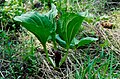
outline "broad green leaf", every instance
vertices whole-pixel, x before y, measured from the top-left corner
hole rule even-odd
[[[21,23],[24,27],[35,35],[42,44],[46,53],[46,56],[49,62],[55,67],[55,65],[53,61],[48,55],[48,53],[46,47],[46,42],[47,40],[54,28],[53,29],[53,24],[52,23],[47,16],[43,14],[39,14],[38,12],[29,12],[25,14],[20,15],[22,16],[17,16],[13,19]]]
[[[93,42],[98,40],[98,38],[88,37],[84,38],[82,38],[79,42],[77,48],[81,46],[86,46],[84,45],[89,44]]]
[[[66,48],[66,42],[59,37],[59,35],[56,35],[56,41],[61,47]],[[74,48],[75,45],[72,43],[70,44],[70,48]]]
[[[80,41],[75,38],[73,38],[73,41],[72,39],[71,44],[75,45],[74,46],[78,44],[79,42]]]
[[[51,34],[49,38],[48,39],[53,41],[54,47],[56,50],[56,43],[55,36],[56,32],[55,34],[56,28],[56,23],[55,19],[58,13],[57,14],[58,10],[57,11],[56,7],[52,2],[51,6],[51,10],[47,13],[46,14],[49,18],[53,25],[53,29]]]
[[[48,13],[44,14],[47,15],[52,22],[53,20],[57,15],[58,13],[58,10],[57,10],[55,5],[52,3],[51,5],[51,9]]]
[[[76,35],[79,30],[79,29],[81,26],[83,19],[85,18],[77,14],[71,13],[66,13],[62,15],[58,21],[57,26],[58,24],[57,29],[57,33],[59,34],[60,38],[66,42],[67,46],[70,46],[71,42]]]
[[[62,47],[66,48],[66,42],[59,37],[59,35],[56,35],[56,42]]]
[[[35,35],[39,40],[42,44],[44,46],[45,45],[48,38],[51,32],[53,26],[49,19],[46,15],[42,14],[40,14],[37,12],[29,12],[25,14],[20,15],[22,16],[17,16],[13,19],[20,22],[21,22],[21,23],[24,27]]]

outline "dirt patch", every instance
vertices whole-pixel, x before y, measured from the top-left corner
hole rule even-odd
[[[120,11],[116,11],[115,12],[114,11],[110,17],[112,17],[109,19],[113,22],[114,28],[110,29],[112,28],[104,28],[102,25],[98,24],[95,28],[99,34],[99,36],[102,36],[106,41],[107,39],[109,43],[112,50],[116,51],[117,54],[120,55]]]

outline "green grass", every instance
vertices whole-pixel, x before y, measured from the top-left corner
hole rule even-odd
[[[111,52],[112,54],[109,55],[108,59],[105,59],[104,61],[100,58],[94,58],[94,59],[90,61],[90,59],[88,55],[88,60],[85,62],[84,63],[80,68],[76,70],[75,77],[77,79],[112,79],[119,78],[120,77],[119,74],[118,76],[119,72],[115,72],[116,67],[118,67],[118,62],[115,66],[114,64],[115,67],[113,67],[113,61],[115,61],[114,57],[113,59],[113,52]],[[102,63],[98,65],[97,63]]]
[[[83,24],[85,31],[82,31],[84,32],[78,34],[77,37],[79,39],[86,36],[98,37],[99,39],[98,41],[85,47],[79,48],[75,51],[73,50],[69,50],[69,52],[68,57],[66,61],[62,66],[62,67],[56,70],[47,62],[45,53],[44,53],[42,45],[40,43],[35,36],[28,32],[26,29],[22,28],[22,33],[21,31],[15,32],[15,30],[12,31],[3,29],[0,28],[0,79],[38,79],[42,78],[47,79],[120,79],[120,57],[119,59],[120,54],[119,50],[120,46],[119,42],[114,40],[118,40],[113,36],[114,29],[113,28],[111,33],[111,29],[107,29],[95,27],[97,23],[97,22],[101,20],[99,16],[106,15],[111,16],[108,12],[108,14],[104,12],[104,7],[102,7],[105,4],[100,4],[100,8],[99,5],[97,7],[93,6],[92,5],[94,1],[90,0],[91,1],[86,1],[86,3],[85,4],[83,0],[79,3],[69,3],[69,5],[76,5],[74,6],[68,7],[68,11],[78,12],[81,11],[85,11],[88,9],[88,13],[94,14],[93,21],[89,23],[87,21]],[[47,45],[48,50],[51,55],[50,55],[54,60],[54,54],[52,50],[53,46],[52,47],[52,42],[48,42]],[[58,47],[59,50],[62,54],[66,51],[60,47]],[[5,27],[5,20],[4,22],[0,21],[1,22],[0,27],[3,26]],[[115,25],[119,26],[118,21],[118,17],[115,22],[116,23]],[[118,16],[119,16],[119,13],[118,13],[111,17]],[[61,9],[64,10],[65,6],[61,7]],[[120,29],[118,28],[116,27],[116,29]],[[56,5],[58,4],[57,2]],[[80,4],[82,5],[77,5]]]

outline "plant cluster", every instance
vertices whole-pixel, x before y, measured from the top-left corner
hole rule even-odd
[[[119,21],[120,11],[117,11],[117,7],[110,8],[110,10],[116,10],[111,14],[107,6],[111,6],[113,4],[105,6],[108,2],[109,4],[108,0],[0,0],[0,79],[44,79],[42,78],[49,79],[120,79],[120,69],[119,46],[120,48],[119,39],[119,35],[120,29],[118,29],[119,25]],[[102,22],[105,22],[106,20],[115,23],[115,28],[110,29],[101,27],[101,25],[107,25],[105,24],[98,25]],[[26,28],[15,28],[21,25]],[[96,41],[97,39],[98,41],[92,44],[89,43]],[[10,28],[7,29],[8,25]],[[11,27],[13,28],[11,32]],[[43,45],[44,51],[42,48]],[[51,5],[51,3],[55,3]]]
[[[17,16],[13,19],[16,21],[20,22],[24,27],[35,35],[41,43],[43,45],[45,53],[46,53],[46,57],[49,63],[53,65],[54,68],[59,67],[64,63],[67,58],[69,50],[70,49],[76,49],[81,46],[83,46],[87,44],[91,44],[90,43],[95,41],[99,39],[96,38],[88,37],[80,39],[81,40],[77,40],[75,37],[78,32],[78,31],[82,29],[82,27],[81,25],[85,17],[80,15],[81,14],[78,14],[66,12],[59,16],[60,17],[56,19],[56,17],[58,14],[58,10],[57,10],[55,5],[53,4],[51,4],[52,6],[51,10],[47,13],[43,14],[41,14],[37,12],[28,12],[25,14],[20,15],[22,16]],[[65,48],[66,52],[65,55],[61,58],[61,57],[60,56],[59,54],[54,54],[57,56],[56,58],[60,58],[62,59],[59,59],[57,60],[59,61],[56,61],[57,59],[55,60],[57,63],[54,63],[53,59],[50,57],[46,47],[46,42],[49,40],[53,41],[55,51],[56,50],[57,50],[56,42],[57,43],[62,47]]]
[[[3,29],[7,31],[8,29],[13,30],[15,29],[16,30],[20,29],[19,28],[19,24],[14,21],[13,18],[14,17],[18,15],[20,15],[25,12],[25,10],[22,2],[15,0],[17,1],[12,0],[8,0],[8,1],[3,2],[5,3],[1,3],[5,5],[0,5],[0,24],[1,22],[0,29],[4,30]]]

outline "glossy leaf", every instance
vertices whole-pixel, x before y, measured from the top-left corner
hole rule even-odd
[[[44,50],[46,54],[47,60],[54,66],[56,65],[54,64],[52,59],[49,57],[46,47],[46,42],[48,39],[48,38],[52,32],[54,28],[53,29],[53,24],[52,23],[46,15],[38,13],[39,12],[29,12],[25,14],[20,15],[22,16],[17,16],[13,19],[21,23],[22,25],[23,26],[28,30],[34,34],[42,44],[44,48]]]
[[[51,10],[46,14],[49,18],[53,25],[53,29],[51,34],[50,37],[48,38],[48,39],[53,41],[54,47],[55,49],[58,49],[56,48],[56,40],[55,40],[55,35],[56,35],[56,22],[55,19],[58,13],[57,13],[59,11],[56,9],[56,6],[53,3],[51,4]],[[50,38],[50,39],[49,38]]]
[[[48,38],[51,32],[53,24],[52,26],[52,24],[49,19],[46,15],[40,14],[37,12],[28,12],[30,13],[22,14],[21,16],[17,16],[13,19],[20,22],[21,22],[21,23],[24,27],[35,35],[40,41],[43,45],[44,46],[45,45]]]
[[[98,38],[88,37],[84,38],[82,38],[79,42],[77,48],[81,46],[86,46],[84,45],[89,44],[98,40]]]
[[[65,41],[60,38],[59,35],[56,35],[56,41],[61,47],[66,48],[67,45]],[[75,45],[72,43],[70,44],[70,48],[74,48]]]
[[[57,10],[55,5],[52,3],[51,5],[51,9],[48,13],[44,14],[47,15],[53,24],[53,19],[57,16],[58,12],[58,10]]]
[[[74,46],[78,45],[79,42],[80,41],[75,38],[73,38],[73,41],[72,39],[71,44],[75,45]]]
[[[69,47],[71,43],[71,42],[76,35],[78,31],[81,26],[82,22],[84,18],[84,17],[81,16],[73,13],[66,13],[62,15],[58,22],[57,32],[59,35],[61,39],[65,41],[68,47],[65,48],[69,48]]]

